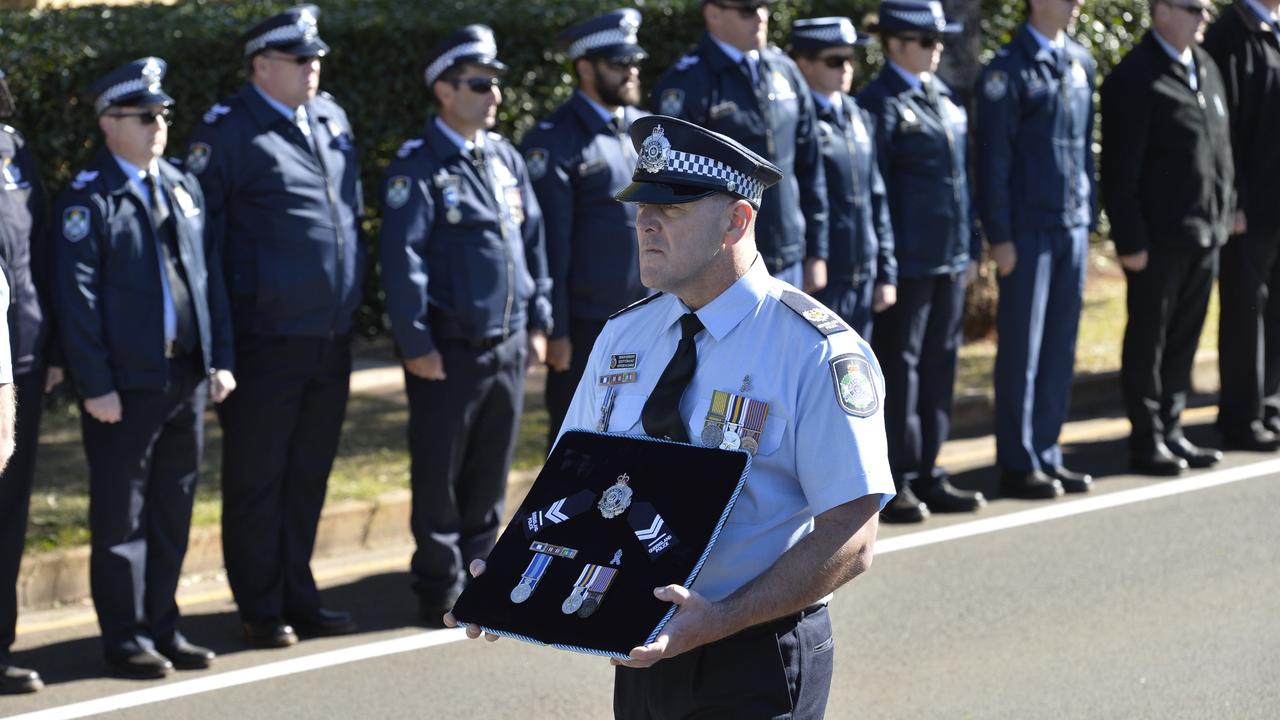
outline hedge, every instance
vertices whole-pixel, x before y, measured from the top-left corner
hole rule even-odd
[[[0,63],[18,102],[17,116],[7,119],[31,140],[49,190],[58,191],[93,154],[98,134],[91,107],[78,94],[102,73],[138,57],[153,55],[167,59],[166,89],[177,101],[169,153],[182,156],[190,129],[210,105],[236,91],[245,79],[237,36],[255,22],[293,4],[285,1],[235,2],[188,0],[176,4],[0,12]],[[375,189],[382,171],[401,142],[421,129],[428,111],[427,93],[421,78],[426,55],[441,38],[464,24],[482,21],[495,29],[502,59],[511,67],[509,88],[499,115],[499,130],[515,139],[570,94],[573,80],[569,64],[552,40],[561,27],[627,3],[616,0],[505,0],[433,2],[410,0],[319,0],[321,34],[333,49],[323,68],[322,84],[348,111],[357,134],[368,209],[364,225],[371,242],[377,227]],[[639,39],[651,54],[642,76],[647,88],[702,32],[701,0],[639,0],[633,4],[645,15]],[[1089,0],[1077,35],[1096,52],[1105,72],[1132,43],[1143,14],[1134,0]],[[875,7],[875,0],[785,0],[774,5],[771,32],[774,42],[782,45],[794,18],[848,13],[857,19]],[[1023,0],[950,0],[947,7],[982,11],[982,55],[989,56],[1021,19]],[[375,273],[371,273],[359,324],[365,334],[376,334],[383,326],[381,291]],[[867,78],[872,69],[864,67],[858,77]]]

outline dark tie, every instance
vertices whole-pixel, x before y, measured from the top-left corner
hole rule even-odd
[[[926,97],[926,101],[935,112],[940,112],[939,98],[936,85],[932,78],[922,80],[922,86]]]
[[[187,284],[177,261],[175,223],[170,222],[171,214],[166,203],[161,200],[164,186],[154,175],[147,173],[145,182],[150,192],[150,204],[157,246],[163,262],[176,318],[175,336],[174,341],[183,352],[193,351],[197,343],[194,310]]]
[[[161,186],[154,174],[147,173],[145,177],[145,183],[149,191],[150,197],[150,209],[154,226],[158,229],[166,223],[170,216],[167,204],[162,199],[162,193]]]
[[[687,313],[680,318],[682,336],[676,350],[642,409],[641,420],[645,432],[652,437],[669,439],[687,443],[689,439],[679,408],[680,401],[696,370],[697,360],[695,336],[705,328],[695,313]]]

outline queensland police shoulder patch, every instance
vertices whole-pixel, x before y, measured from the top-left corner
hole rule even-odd
[[[1008,78],[1005,71],[994,69],[989,71],[983,85],[983,91],[986,98],[991,101],[998,101],[1004,98],[1006,94],[1008,85]]]
[[[531,180],[537,180],[541,179],[546,175],[548,168],[548,160],[549,154],[547,150],[543,148],[531,148],[525,152],[525,162]]]
[[[662,114],[673,116],[679,115],[683,109],[685,94],[683,90],[678,88],[671,88],[663,91],[660,99],[659,108]]]
[[[861,354],[845,354],[833,358],[830,362],[833,381],[838,403],[847,414],[863,418],[869,417],[876,413],[880,406],[878,392],[869,361]]]
[[[407,202],[410,196],[411,190],[411,182],[409,177],[401,175],[390,178],[387,184],[385,199],[387,207],[391,209],[398,209],[404,206]]]
[[[87,236],[90,228],[90,210],[84,206],[71,206],[64,209],[63,220],[63,235],[70,242],[77,242]]]
[[[208,144],[201,142],[195,142],[190,145],[186,159],[184,164],[186,169],[193,174],[200,174],[207,168],[211,152],[211,148]]]

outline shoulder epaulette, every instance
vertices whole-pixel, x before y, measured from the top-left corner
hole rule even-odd
[[[0,129],[7,133],[21,136],[17,129],[7,124],[0,123]]]
[[[840,318],[820,303],[801,292],[789,290],[782,293],[780,297],[781,302],[800,316],[820,333],[824,336],[828,336],[851,329]]]
[[[653,301],[662,296],[665,293],[659,292],[633,303],[609,316],[608,319],[611,320],[616,318],[630,311],[645,305]]]
[[[215,103],[202,117],[204,123],[211,125],[218,123],[220,119],[232,111],[232,107],[219,103]]]
[[[548,120],[543,120],[538,123],[537,128],[541,130],[551,130],[555,128],[555,123]]]
[[[88,183],[93,182],[99,175],[98,171],[85,170],[78,173],[70,186],[73,190],[82,190],[86,187]]]
[[[675,71],[683,71],[697,64],[700,60],[700,56],[691,53],[684,55],[674,66]]]
[[[332,102],[337,102],[335,98],[328,92],[323,90],[317,91],[317,95],[323,98]]]
[[[396,152],[396,156],[401,159],[407,158],[424,145],[424,140],[421,138],[414,138],[404,142]]]

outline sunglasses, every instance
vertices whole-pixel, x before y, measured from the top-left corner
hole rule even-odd
[[[456,80],[451,83],[455,87],[465,84],[473,93],[480,94],[485,94],[490,92],[494,88],[501,89],[503,86],[502,78],[495,76],[491,77],[475,77]]]
[[[617,60],[603,60],[603,64],[612,70],[617,72],[626,73],[634,69],[636,70],[640,69],[641,65],[639,61]]]
[[[922,35],[899,35],[898,37],[905,42],[913,42],[918,43],[923,49],[931,49],[940,43],[940,36],[933,34],[924,34]]]
[[[319,56],[312,55],[310,56],[301,56],[286,54],[268,54],[263,56],[268,59],[288,63],[292,63],[300,66],[309,65],[314,61],[319,59]]]
[[[1186,5],[1170,2],[1163,3],[1172,8],[1176,8],[1196,17],[1201,17],[1205,14],[1210,12],[1209,6],[1195,5]]]
[[[840,69],[848,65],[852,65],[854,61],[853,56],[837,55],[833,55],[820,58],[821,62],[828,68],[833,69]]]
[[[717,2],[711,2],[712,5],[725,10],[735,10],[742,19],[746,20],[755,18],[761,8],[767,8],[767,3],[759,3],[746,5],[740,4],[732,4]]]
[[[156,123],[158,119],[163,118],[167,123],[172,117],[172,110],[165,108],[160,110],[131,113],[120,112],[114,113],[106,113],[107,117],[118,118],[138,118],[139,122],[144,125],[151,125]]]

